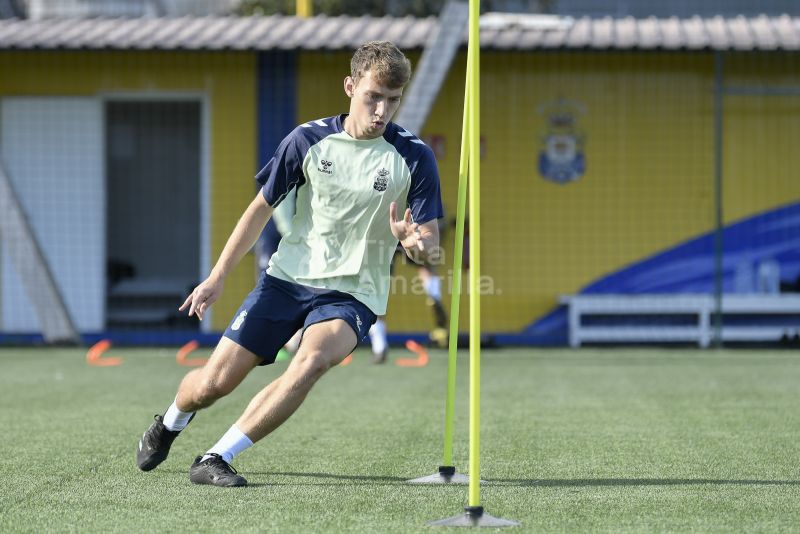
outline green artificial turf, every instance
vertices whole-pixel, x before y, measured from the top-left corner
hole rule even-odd
[[[1,349],[0,354],[0,473],[0,532],[402,532],[437,531],[426,522],[460,514],[467,503],[467,486],[413,486],[404,481],[433,473],[442,460],[446,353],[432,350],[430,365],[421,369],[371,365],[368,351],[358,351],[351,365],[330,370],[299,410],[283,427],[234,460],[235,467],[250,481],[249,487],[226,489],[189,484],[186,471],[195,455],[204,452],[229,428],[253,394],[285,368],[286,362],[254,370],[236,392],[199,414],[175,444],[168,460],[152,473],[139,472],[133,460],[137,440],[156,414],[166,409],[186,368],[175,364],[175,349],[113,349],[107,354],[124,358],[123,366],[103,368],[87,366],[81,350],[45,349]],[[524,532],[783,532],[800,530],[800,354],[789,351],[598,350],[579,351],[514,349],[483,352],[481,448],[481,503],[491,515],[519,521]],[[460,473],[468,469],[468,358],[461,352],[454,457]],[[398,347],[390,358],[402,356]]]

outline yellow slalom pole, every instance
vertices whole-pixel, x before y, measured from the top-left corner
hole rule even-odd
[[[465,84],[465,90],[459,170],[455,236],[453,264],[452,289],[450,313],[449,349],[447,394],[445,412],[445,428],[443,466],[454,466],[452,455],[454,436],[454,414],[456,379],[460,302],[462,283],[462,273],[464,234],[467,191],[469,144],[469,134],[470,130],[469,119],[469,65],[468,63]]]
[[[470,441],[469,484],[469,507],[480,507],[480,340],[481,336],[479,283],[480,275],[480,84],[479,0],[470,0],[468,59],[467,70],[469,74],[468,88],[469,120],[469,179],[470,245],[469,249],[470,301]]]
[[[480,86],[479,0],[469,0],[469,38],[467,60],[467,85],[465,99],[467,111],[465,115],[464,130],[468,137],[469,181],[468,188],[470,223],[470,263],[469,267],[470,311],[470,408],[469,487],[468,504],[463,515],[430,522],[434,526],[477,526],[498,527],[517,526],[517,522],[491,516],[485,513],[480,503],[480,348],[481,333],[480,312],[480,128]],[[463,173],[464,156],[462,140],[462,158],[460,169]],[[453,344],[453,329],[451,324],[451,355]],[[463,192],[459,183],[459,196]]]

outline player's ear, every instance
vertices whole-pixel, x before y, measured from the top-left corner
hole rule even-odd
[[[355,82],[351,76],[347,76],[344,80],[344,90],[347,96],[351,98],[354,96]]]

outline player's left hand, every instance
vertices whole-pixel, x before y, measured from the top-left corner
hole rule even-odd
[[[424,244],[420,230],[419,225],[413,221],[411,210],[406,208],[403,220],[397,220],[397,206],[396,202],[391,202],[389,212],[389,220],[392,233],[406,250],[410,250],[417,249],[421,251],[425,250]]]

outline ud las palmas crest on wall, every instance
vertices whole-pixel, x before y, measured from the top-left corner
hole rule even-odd
[[[586,106],[578,102],[561,98],[542,104],[537,110],[545,117],[547,129],[542,137],[542,143],[539,156],[539,172],[546,179],[561,184],[569,183],[577,180],[585,173],[586,163],[583,149],[585,136],[578,128],[578,117],[586,113]]]

